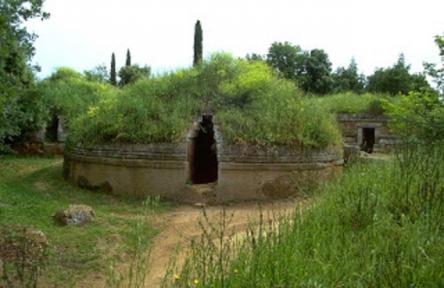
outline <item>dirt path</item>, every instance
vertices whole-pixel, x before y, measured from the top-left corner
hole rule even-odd
[[[155,238],[148,263],[149,270],[145,287],[159,287],[159,286],[168,266],[171,257],[175,252],[177,246],[180,245],[182,251],[180,255],[184,255],[186,250],[192,238],[200,236],[201,231],[198,225],[199,220],[203,218],[202,208],[190,206],[181,206],[158,216],[158,220],[163,226],[162,232]],[[208,218],[211,222],[219,220],[221,211],[225,208],[227,215],[233,214],[233,218],[228,229],[233,229],[238,232],[243,232],[245,227],[252,221],[259,220],[261,209],[264,216],[271,212],[284,213],[290,213],[295,208],[296,200],[288,200],[263,203],[261,205],[262,210],[257,203],[249,203],[235,204],[227,206],[209,206],[205,208]]]

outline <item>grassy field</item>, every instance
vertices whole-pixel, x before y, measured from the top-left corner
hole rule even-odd
[[[391,161],[367,164],[359,163],[347,168],[343,176],[323,187],[312,201],[313,205],[303,211],[295,211],[294,216],[283,218],[278,225],[272,225],[264,214],[263,224],[246,231],[246,239],[228,242],[223,238],[211,239],[205,236],[194,244],[185,264],[173,283],[167,283],[165,287],[189,287],[190,283],[198,283],[200,287],[444,287],[444,145],[433,147],[417,148],[400,153]]]
[[[152,238],[157,232],[150,220],[150,214],[159,212],[167,207],[155,199],[148,201],[118,198],[100,193],[80,189],[65,182],[62,177],[62,158],[32,158],[8,156],[0,158],[0,226],[20,224],[30,226],[43,232],[49,240],[49,258],[43,277],[48,286],[72,286],[80,279],[87,277],[91,272],[102,277],[106,272],[110,262],[127,262],[135,250],[140,254],[141,249],[146,250]],[[58,209],[67,208],[69,204],[84,204],[93,207],[97,215],[93,222],[79,227],[63,227],[58,225],[53,221],[52,216]]]

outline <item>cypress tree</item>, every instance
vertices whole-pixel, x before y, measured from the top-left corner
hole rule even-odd
[[[197,66],[198,65],[202,62],[203,48],[202,42],[203,38],[203,34],[200,21],[198,19],[195,25],[194,44],[194,53],[193,66]]]
[[[116,54],[112,53],[111,63],[110,76],[110,83],[115,86],[116,84],[117,86],[116,72],[116,68],[115,55]]]
[[[126,60],[126,66],[131,66],[131,56],[129,48],[127,51]]]

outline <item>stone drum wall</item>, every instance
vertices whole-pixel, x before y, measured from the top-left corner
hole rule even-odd
[[[145,197],[149,195],[161,197],[180,202],[194,203],[199,202],[218,202],[251,200],[286,197],[297,194],[298,188],[305,187],[310,184],[330,177],[342,169],[342,154],[340,149],[334,149],[306,152],[299,150],[292,150],[285,147],[263,148],[247,145],[225,146],[221,143],[217,143],[218,172],[216,182],[204,184],[193,184],[190,177],[191,164],[187,159],[187,147],[191,142],[187,143],[169,144],[134,145],[109,145],[90,148],[76,148],[65,155],[64,172],[67,179],[73,183],[85,188],[94,189],[116,194]]]
[[[162,143],[142,145],[104,145],[91,148],[78,147],[65,154],[64,173],[68,180],[82,187],[118,194],[144,197],[149,196],[158,196],[180,202],[194,203],[199,202],[216,203],[232,201],[255,200],[286,197],[296,195],[302,190],[330,177],[342,169],[343,160],[341,148],[332,148],[324,150],[308,151],[286,147],[260,147],[252,145],[225,145],[218,126],[213,123],[213,116],[205,113],[194,122],[186,138],[182,142],[175,144]]]

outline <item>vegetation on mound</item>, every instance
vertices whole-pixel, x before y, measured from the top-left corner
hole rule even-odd
[[[38,87],[45,103],[45,106],[49,109],[48,114],[64,116],[68,121],[87,111],[88,107],[99,102],[103,98],[112,90],[115,89],[110,85],[102,82],[90,80],[82,74],[79,73],[72,69],[64,67],[59,67],[49,78],[38,83]]]
[[[293,217],[285,217],[277,224],[263,220],[259,225],[248,230],[243,240],[233,241],[222,236],[231,234],[224,230],[223,220],[211,227],[219,237],[209,239],[205,235],[213,235],[208,231],[194,243],[181,272],[173,277],[173,269],[166,277],[165,287],[189,287],[189,283],[199,283],[199,287],[426,287],[440,287],[444,278],[442,266],[444,259],[444,147],[441,143],[437,145],[404,150],[393,162],[366,164],[357,164],[349,168],[344,175],[321,190],[322,194],[305,212],[296,211]]]
[[[120,90],[113,90],[94,105],[90,106],[87,112],[74,119],[70,128],[70,143],[83,145],[107,143],[140,143],[173,142],[183,138],[195,117],[202,112],[214,111],[216,122],[220,127],[227,143],[271,144],[313,148],[322,148],[340,143],[340,135],[332,115],[326,110],[303,101],[303,94],[292,82],[279,78],[266,63],[234,59],[229,54],[214,54],[209,60],[195,68],[187,69],[137,82]]]
[[[444,140],[444,105],[443,98],[436,93],[432,92],[411,92],[407,95],[403,95],[399,97],[398,101],[394,102],[385,101],[383,105],[391,119],[390,125],[396,134],[401,138],[404,143],[422,143],[428,145],[435,142],[439,142]]]
[[[48,240],[48,247],[46,265],[36,263],[44,273],[39,282],[44,287],[72,287],[79,281],[92,273],[105,275],[110,262],[131,262],[134,253],[141,256],[149,246],[152,238],[157,232],[152,223],[148,213],[158,213],[163,208],[154,199],[150,202],[115,197],[101,193],[93,193],[72,186],[62,179],[62,158],[37,158],[7,157],[0,160],[0,231],[2,227],[7,231],[16,226],[30,227],[42,231]],[[96,214],[95,221],[79,227],[73,226],[62,227],[56,224],[52,218],[56,211],[62,208],[67,208],[69,204],[86,204],[92,206]],[[12,263],[4,262],[5,268],[10,273],[16,273],[13,263],[20,266],[20,262]],[[4,284],[1,278],[0,285]],[[24,263],[28,265],[33,263]]]
[[[173,142],[183,137],[193,118],[201,108],[199,91],[197,91],[197,74],[194,70],[178,71],[178,72],[155,78],[141,80],[132,85],[128,85],[119,90],[117,89],[109,91],[103,98],[94,105],[90,106],[86,113],[81,114],[72,121],[70,128],[69,142],[83,145],[109,143],[140,143]]]
[[[361,95],[354,93],[349,92],[347,93],[341,93],[319,97],[314,97],[308,100],[312,102],[312,106],[313,105],[319,106],[333,113],[348,113],[357,114],[364,113],[362,114],[382,115],[385,111],[382,104],[385,101],[392,102],[396,102],[399,97],[389,96],[385,94],[376,94],[366,93]]]

